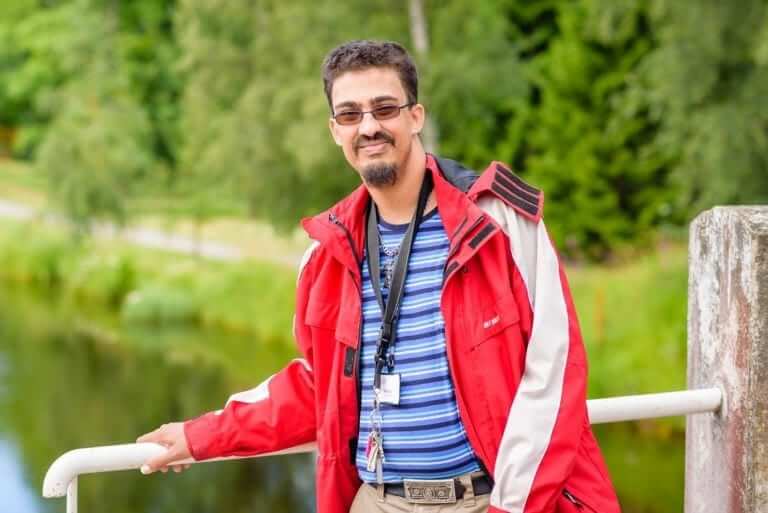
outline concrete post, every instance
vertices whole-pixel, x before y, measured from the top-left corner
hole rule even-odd
[[[687,417],[685,505],[685,513],[768,513],[768,206],[750,207],[717,207],[698,216],[691,226],[689,252],[688,363],[688,389],[720,386],[724,393],[723,404],[719,413],[694,415]]]

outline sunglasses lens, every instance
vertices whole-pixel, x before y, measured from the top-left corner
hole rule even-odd
[[[386,106],[382,106],[377,108],[372,111],[374,118],[378,120],[383,120],[390,119],[394,117],[398,114],[400,110],[399,106],[393,105],[388,105]]]
[[[338,123],[342,125],[349,125],[358,123],[362,117],[362,113],[359,111],[346,111],[335,115],[335,118]]]

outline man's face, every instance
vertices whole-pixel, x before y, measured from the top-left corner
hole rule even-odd
[[[399,110],[393,118],[376,120],[371,113],[365,113],[359,123],[344,126],[331,116],[330,129],[336,144],[342,147],[346,159],[361,176],[368,186],[381,187],[393,184],[409,156],[413,142],[423,127],[424,119],[424,109],[419,103]],[[385,106],[399,107],[408,103],[407,96],[396,71],[389,68],[370,68],[365,70],[345,72],[334,81],[332,91],[333,114],[337,115],[350,111],[368,111]]]

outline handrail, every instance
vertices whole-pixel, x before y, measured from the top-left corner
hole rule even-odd
[[[67,496],[67,513],[77,513],[77,477],[86,474],[138,469],[150,458],[163,453],[165,447],[152,443],[136,443],[76,449],[63,454],[53,462],[46,474],[43,485],[43,496],[47,498]],[[587,400],[587,406],[590,423],[597,424],[700,413],[715,412],[719,410],[723,401],[723,394],[720,388],[702,389]],[[311,452],[317,448],[313,442],[280,451],[255,456],[229,457],[197,461],[190,459],[177,462],[190,464],[217,461]]]

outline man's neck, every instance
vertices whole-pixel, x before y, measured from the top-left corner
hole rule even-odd
[[[382,188],[368,188],[369,192],[378,210],[380,218],[391,224],[405,224],[410,222],[414,215],[418,200],[419,194],[426,169],[426,155],[423,149],[414,144],[413,150],[403,169],[399,170],[397,180],[394,185]],[[436,205],[434,190],[430,195],[425,208],[425,213],[431,211]]]

